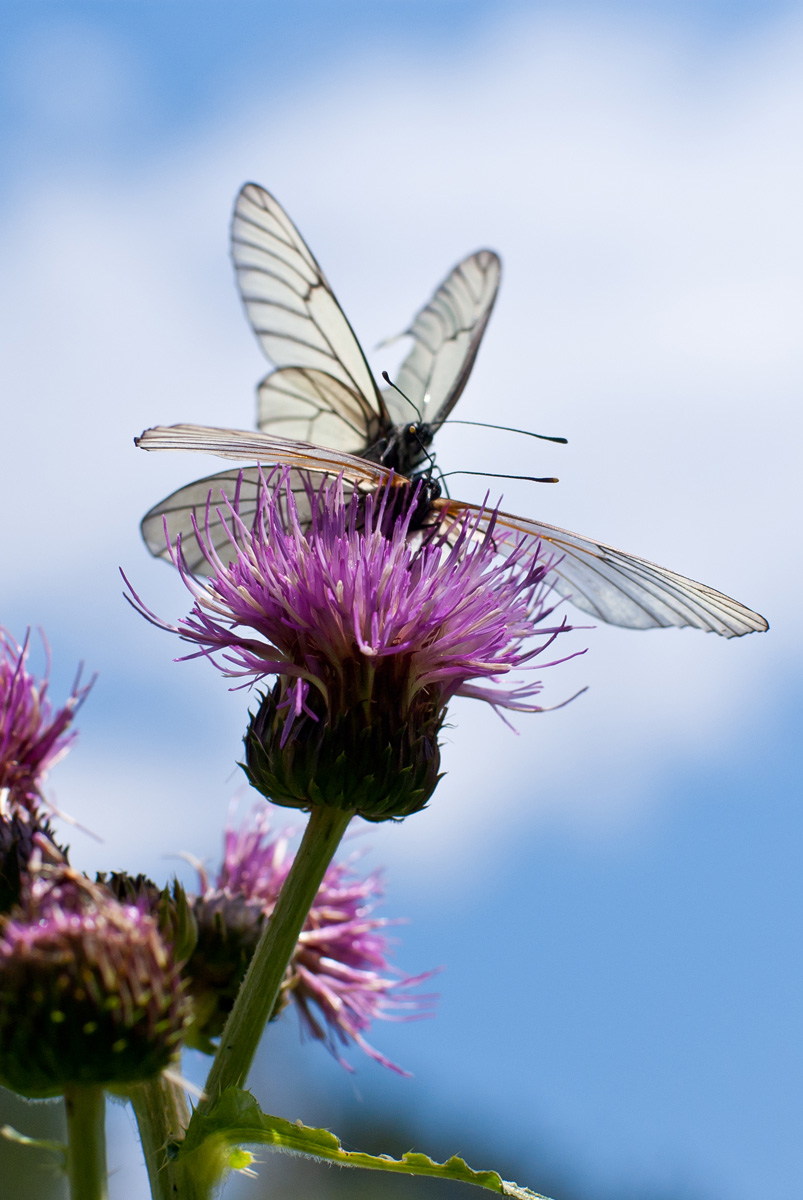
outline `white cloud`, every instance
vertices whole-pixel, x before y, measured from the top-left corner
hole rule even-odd
[[[115,569],[122,560],[157,611],[175,617],[186,603],[177,580],[138,548],[135,521],[161,495],[219,462],[138,455],[130,440],[144,425],[183,419],[248,426],[262,363],[240,314],[225,256],[227,210],[241,181],[254,177],[275,192],[306,234],[366,346],[402,327],[452,263],[481,243],[503,251],[506,281],[461,411],[570,437],[570,447],[541,449],[507,435],[452,429],[440,435],[440,459],[447,466],[561,474],[558,489],[505,483],[505,506],[611,541],[711,583],[767,613],[772,633],[730,644],[692,633],[588,633],[589,655],[548,678],[547,698],[557,700],[588,679],[590,693],[560,713],[519,721],[520,738],[467,704],[444,756],[449,771],[415,851],[428,879],[446,833],[479,853],[502,846],[514,822],[561,819],[587,830],[635,818],[670,763],[718,757],[749,741],[762,698],[776,699],[801,648],[791,597],[798,578],[790,515],[799,511],[801,176],[797,139],[803,107],[803,29],[793,24],[710,61],[696,48],[646,25],[641,31],[547,17],[507,25],[456,61],[356,54],[299,97],[242,96],[215,128],[123,178],[38,180],[5,220],[0,248],[6,284],[0,304],[3,391],[8,400],[1,462],[7,503],[25,512],[3,526],[3,605],[14,614],[57,585],[59,611],[90,622],[84,653],[92,661],[92,636],[126,646],[133,617],[119,603]],[[120,757],[114,785],[141,828],[156,829],[182,778],[185,725],[166,705],[162,720],[178,732],[168,760],[126,740],[125,679],[108,679],[106,724]],[[98,794],[100,767],[80,769],[77,751],[69,790]],[[413,870],[406,827],[380,835]],[[109,815],[108,839],[125,848],[130,822]],[[151,704],[158,713],[164,683],[155,666]],[[480,486],[468,478],[458,493],[474,499]],[[59,802],[86,818],[60,786]],[[218,781],[221,814],[229,789]]]

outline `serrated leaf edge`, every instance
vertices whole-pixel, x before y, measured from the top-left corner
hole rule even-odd
[[[209,1168],[215,1159],[219,1165],[219,1177],[225,1173],[229,1154],[215,1152],[215,1147],[222,1151],[242,1142],[265,1145],[346,1167],[443,1178],[468,1183],[516,1200],[549,1200],[545,1196],[509,1181],[504,1181],[496,1171],[475,1171],[459,1156],[451,1156],[445,1163],[439,1163],[423,1153],[410,1151],[397,1160],[387,1155],[372,1155],[359,1151],[345,1151],[336,1136],[326,1129],[318,1129],[263,1113],[252,1093],[234,1088],[227,1090],[204,1117],[194,1115],[179,1154],[191,1171],[190,1157],[196,1155]]]

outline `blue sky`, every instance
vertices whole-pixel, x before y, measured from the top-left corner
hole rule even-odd
[[[293,1097],[271,1096],[286,1117],[333,1122],[349,1104],[411,1105],[435,1127],[446,1110],[468,1129],[487,1103],[500,1146],[539,1142],[585,1200],[624,1195],[791,1200],[799,1194],[800,1039],[799,740],[801,642],[797,617],[800,410],[802,11],[799,5],[240,4],[6,4],[0,13],[0,263],[0,363],[7,438],[0,450],[6,494],[0,620],[20,637],[27,623],[44,625],[53,649],[55,695],[63,694],[79,658],[101,676],[82,714],[80,745],[51,778],[53,801],[106,840],[70,833],[77,863],[168,873],[182,850],[213,860],[232,793],[246,702],[203,664],[173,664],[177,648],[122,604],[117,566],[122,564],[149,605],[171,620],[187,605],[176,577],[141,548],[136,522],[153,501],[218,463],[137,454],[130,439],[146,425],[183,419],[248,427],[253,421],[253,387],[266,369],[236,301],[226,247],[230,206],[242,181],[253,177],[276,193],[306,236],[367,348],[403,326],[453,262],[483,243],[501,251],[506,269],[500,299],[460,410],[570,437],[568,447],[539,451],[505,436],[444,429],[439,461],[457,467],[560,474],[558,489],[505,484],[505,506],[619,544],[732,593],[768,615],[772,632],[733,643],[689,632],[588,631],[586,657],[544,680],[552,701],[589,682],[589,693],[565,710],[518,722],[518,737],[475,705],[457,705],[444,760],[449,772],[427,814],[366,838],[388,870],[388,915],[411,914],[397,958],[411,972],[444,962],[442,1013],[433,1023],[379,1029],[375,1040],[416,1073],[407,1083],[360,1062],[357,1087],[312,1047],[297,1049],[291,1023],[274,1051],[300,1075]],[[120,1113],[118,1196],[142,1186]]]

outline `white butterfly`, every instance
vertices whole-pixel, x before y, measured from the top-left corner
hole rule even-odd
[[[246,184],[236,200],[231,231],[231,249],[243,305],[265,355],[277,367],[258,386],[258,428],[263,432],[351,453],[382,463],[408,476],[425,458],[434,434],[451,411],[465,387],[496,298],[501,272],[500,258],[490,250],[481,250],[467,257],[452,270],[406,332],[414,342],[396,377],[397,390],[378,388],[362,350],[317,261],[284,210],[268,192],[254,184]]]
[[[258,428],[267,434],[349,453],[409,475],[429,458],[428,449],[434,434],[454,407],[466,384],[495,301],[501,273],[500,258],[490,250],[479,250],[455,266],[405,332],[414,342],[399,370],[397,389],[377,387],[361,347],[309,247],[277,201],[259,185],[246,184],[236,198],[231,229],[231,251],[244,310],[266,356],[276,367],[258,385]],[[151,510],[142,521],[142,534],[152,554],[166,558],[163,519],[166,515],[171,534],[192,532],[185,514],[205,505],[208,488],[203,482],[184,488]],[[304,489],[298,484],[298,504],[305,504]],[[230,485],[237,472],[224,477]]]
[[[431,438],[459,398],[470,372],[495,299],[501,268],[497,255],[481,250],[456,266],[407,330],[415,343],[399,372],[397,384],[417,409],[413,422],[406,402],[397,393],[378,389],[360,346],[313,255],[277,202],[265,190],[249,183],[237,198],[232,227],[232,251],[244,306],[265,353],[278,367],[259,384],[259,433],[186,425],[149,429],[136,442],[141,448],[195,450],[231,459],[340,475],[350,487],[368,491],[390,481],[404,487],[426,457]],[[539,522],[503,513],[495,515],[498,530],[532,539],[533,553],[540,538],[563,556],[555,568],[556,590],[580,609],[608,623],[634,628],[692,626],[730,637],[769,628],[763,617],[712,588],[609,546]],[[236,497],[243,520],[256,513],[260,469],[251,467],[216,474],[181,488],[148,512],[140,528],[153,555],[169,559],[164,536],[165,522],[172,540],[182,534],[182,547],[189,569],[203,571],[208,566],[193,537],[193,518],[203,527],[210,492]],[[427,524],[451,523],[468,510],[486,524],[492,517],[472,505],[440,497],[436,484],[427,488]],[[229,540],[225,526],[216,518],[209,531],[216,548],[225,549]],[[307,502],[302,478],[291,483],[301,507]]]

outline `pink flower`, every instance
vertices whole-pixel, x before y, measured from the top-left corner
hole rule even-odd
[[[310,911],[287,970],[277,1015],[288,1003],[295,1004],[303,1031],[324,1043],[346,1069],[352,1069],[337,1050],[354,1042],[375,1061],[402,1074],[406,1074],[364,1038],[374,1020],[408,1021],[432,1016],[433,996],[411,994],[411,990],[434,973],[428,972],[412,977],[401,974],[388,964],[390,941],[383,931],[390,925],[400,923],[372,915],[381,893],[381,874],[376,871],[360,878],[351,860],[330,865]],[[231,998],[215,1014],[211,1030],[218,1033],[231,1005],[264,921],[270,917],[293,860],[286,835],[271,836],[269,817],[265,811],[238,829],[226,829],[224,862],[212,887],[201,873],[202,892],[194,906],[199,932],[198,945],[188,964],[190,991],[206,1012],[210,993],[213,989],[219,1007],[222,996]],[[222,970],[221,947],[226,946],[236,973],[227,979]]]
[[[41,786],[49,768],[65,754],[77,735],[75,731],[68,732],[74,716],[95,680],[80,688],[80,669],[70,695],[64,705],[54,713],[47,697],[49,664],[41,680],[27,671],[30,631],[21,646],[0,626],[0,797],[5,796],[5,804],[35,810],[41,798]]]

